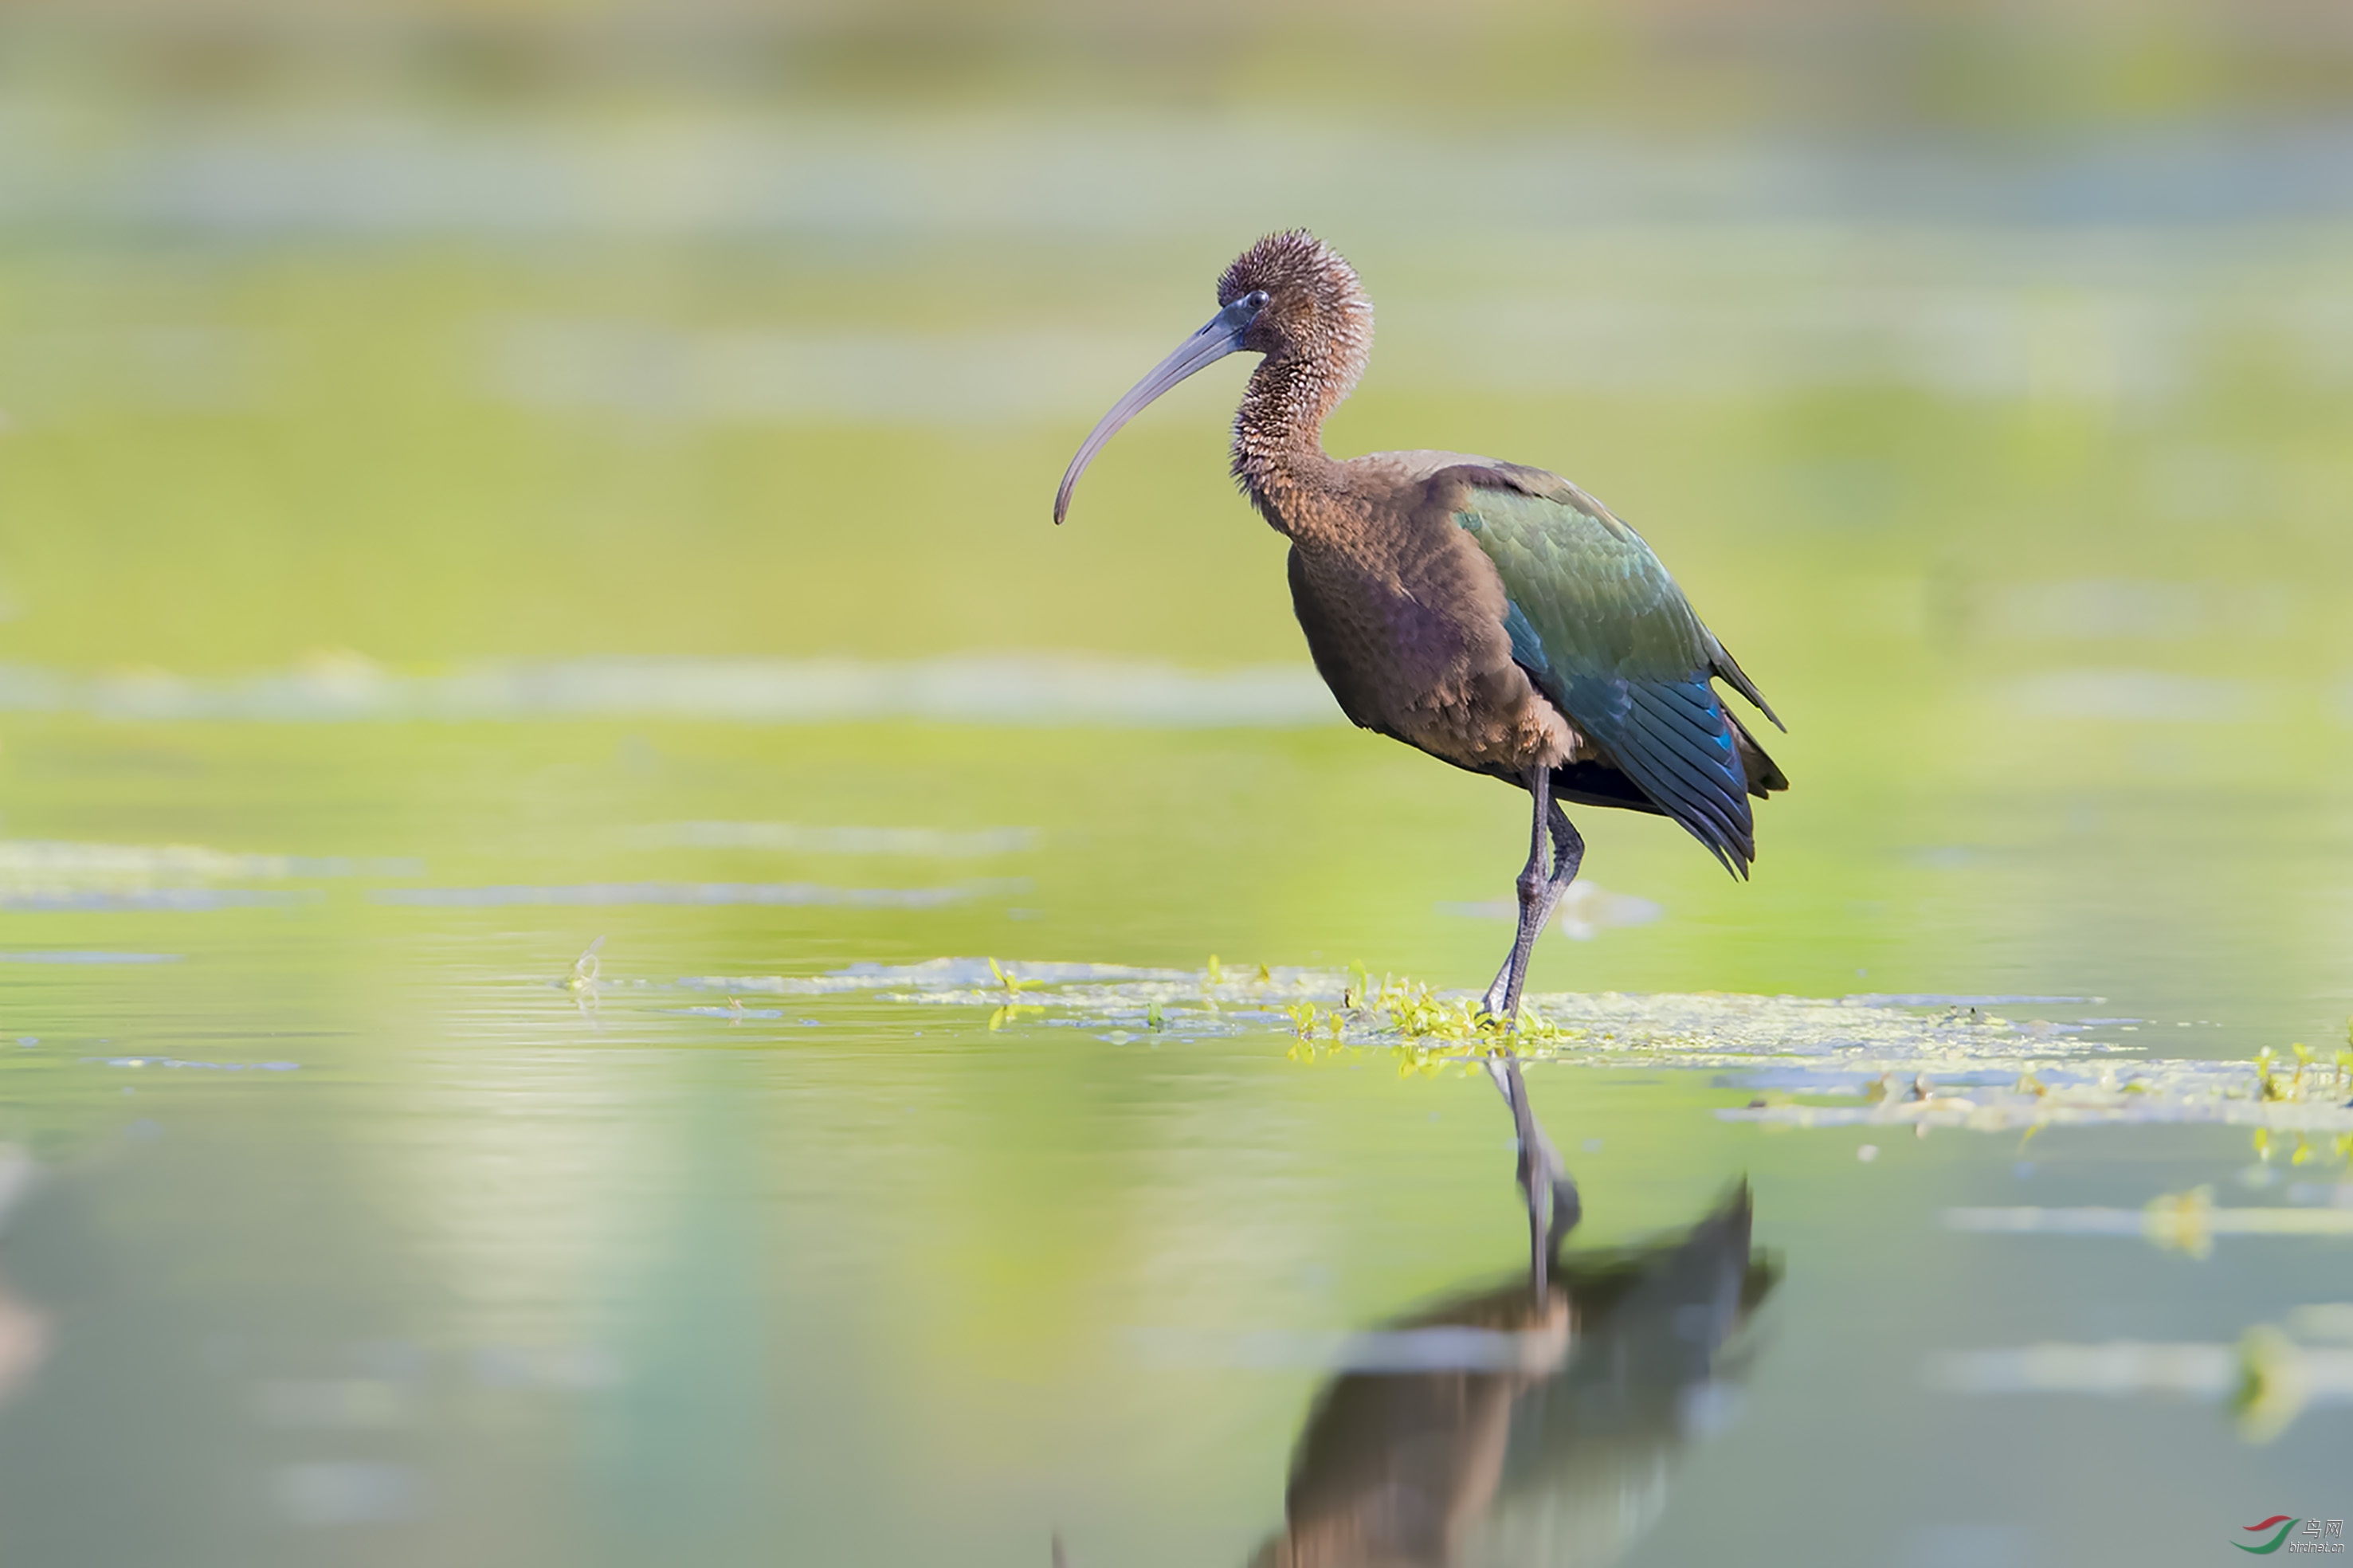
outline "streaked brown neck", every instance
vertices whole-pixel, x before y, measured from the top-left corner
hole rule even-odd
[[[1315,503],[1342,484],[1338,465],[1322,449],[1322,425],[1353,388],[1364,367],[1365,345],[1359,340],[1329,344],[1323,352],[1271,353],[1251,374],[1237,414],[1232,446],[1232,474],[1255,506],[1275,530],[1293,538],[1315,531],[1321,508]]]

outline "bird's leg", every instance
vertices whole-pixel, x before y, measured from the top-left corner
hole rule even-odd
[[[1515,1020],[1525,969],[1535,941],[1579,870],[1585,844],[1557,803],[1550,798],[1548,773],[1538,769],[1529,782],[1535,805],[1530,861],[1519,879],[1520,923],[1513,952],[1482,1004],[1489,1016]],[[1528,1202],[1532,1285],[1539,1306],[1547,1299],[1549,1267],[1563,1239],[1581,1217],[1581,1197],[1575,1183],[1536,1120],[1515,1055],[1487,1059],[1489,1074],[1512,1111],[1519,1150],[1518,1176]],[[1547,835],[1555,850],[1550,877],[1542,877],[1543,853]]]
[[[1539,1308],[1547,1300],[1549,1271],[1564,1238],[1581,1218],[1581,1200],[1577,1186],[1535,1115],[1516,1055],[1486,1058],[1488,1073],[1512,1111],[1519,1151],[1517,1175],[1527,1199],[1530,1239],[1530,1275],[1532,1290]]]
[[[1536,1144],[1544,1159],[1544,1174],[1552,1191],[1551,1217],[1545,1247],[1548,1255],[1556,1257],[1562,1242],[1581,1218],[1581,1197],[1575,1182],[1538,1125]],[[1545,910],[1546,921],[1579,872],[1585,844],[1556,800],[1550,803],[1548,819],[1556,857]]]
[[[1540,765],[1530,770],[1526,784],[1534,802],[1530,857],[1515,884],[1518,900],[1518,922],[1514,945],[1504,966],[1482,999],[1482,1012],[1508,1025],[1514,1021],[1527,963],[1546,912],[1544,896],[1549,882],[1545,874],[1545,853],[1548,814],[1551,804],[1549,770]]]
[[[1530,771],[1528,784],[1534,804],[1530,858],[1516,883],[1519,904],[1518,928],[1512,952],[1482,999],[1482,1010],[1490,1016],[1508,1022],[1515,1021],[1527,966],[1536,941],[1580,868],[1584,844],[1557,803],[1551,798],[1549,771],[1540,767]],[[1555,850],[1550,876],[1545,873],[1545,847],[1548,833]]]

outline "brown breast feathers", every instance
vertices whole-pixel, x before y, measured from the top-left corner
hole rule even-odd
[[[1506,600],[1500,578],[1474,540],[1452,521],[1481,460],[1449,453],[1378,454],[1337,465],[1345,482],[1310,501],[1314,514],[1294,526],[1291,576],[1294,605],[1319,671],[1354,722],[1397,737],[1446,761],[1477,771],[1518,773],[1535,765],[1556,766],[1590,753],[1580,737],[1513,661],[1505,626]]]

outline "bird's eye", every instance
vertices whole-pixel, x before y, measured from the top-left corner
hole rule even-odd
[[[1245,302],[1254,309],[1261,309],[1270,301],[1270,295],[1265,289],[1254,290],[1245,297]]]

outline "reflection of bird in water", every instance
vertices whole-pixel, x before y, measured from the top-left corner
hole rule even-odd
[[[51,1314],[16,1293],[5,1279],[0,1279],[0,1405],[11,1399],[47,1359],[53,1337]],[[23,1199],[31,1192],[39,1178],[39,1170],[25,1149],[16,1144],[0,1144],[0,1231],[5,1231]]]
[[[1613,1561],[1659,1518],[1675,1452],[1723,1419],[1747,1358],[1726,1342],[1778,1279],[1778,1266],[1750,1247],[1752,1201],[1744,1184],[1686,1233],[1642,1247],[1574,1254],[1557,1261],[1541,1303],[1521,1280],[1446,1302],[1360,1342],[1356,1365],[1324,1390],[1297,1447],[1286,1495],[1286,1525],[1253,1558],[1253,1568],[1426,1568],[1598,1564]]]
[[[1787,780],[1717,694],[1719,679],[1772,719],[1760,693],[1695,613],[1656,554],[1634,531],[1572,483],[1544,470],[1449,451],[1400,451],[1335,461],[1322,448],[1321,427],[1361,377],[1370,352],[1372,310],[1351,267],[1313,236],[1295,230],[1262,238],[1229,266],[1217,288],[1221,310],[1115,404],[1085,439],[1062,479],[1054,510],[1059,523],[1082,470],[1111,437],[1153,400],[1206,365],[1238,351],[1259,354],[1233,426],[1232,473],[1265,521],[1292,542],[1288,574],[1295,611],[1316,668],[1353,722],[1529,792],[1533,804],[1530,856],[1516,883],[1520,917],[1514,947],[1483,999],[1490,1016],[1515,1018],[1533,945],[1577,872],[1585,847],[1561,801],[1663,814],[1690,832],[1733,873],[1745,877],[1757,851],[1749,797],[1787,787]],[[1541,1236],[1548,1180],[1527,1181],[1532,1228]],[[1496,1084],[1516,1103],[1518,1086],[1499,1071]]]

